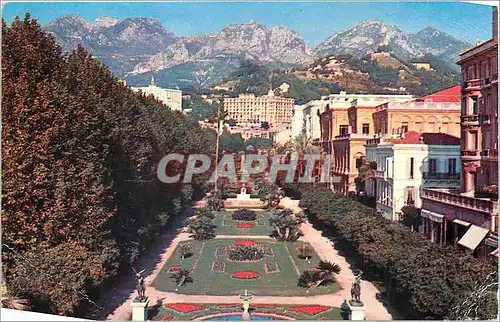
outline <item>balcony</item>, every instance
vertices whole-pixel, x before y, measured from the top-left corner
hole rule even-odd
[[[460,174],[458,173],[436,173],[424,172],[423,175],[423,179],[430,180],[460,180]]]
[[[479,159],[480,155],[480,154],[479,150],[462,150],[461,152],[461,156],[468,159]]]
[[[474,79],[472,80],[464,81],[462,85],[463,89],[463,90],[470,91],[476,90],[480,90],[481,84],[481,80],[479,79]]]
[[[473,197],[465,196],[445,190],[429,189],[424,189],[422,193],[422,198],[446,204],[448,204],[468,209],[474,210],[491,214],[495,213],[497,209],[497,203],[493,201],[489,200],[479,199]]]
[[[471,115],[466,115],[461,117],[463,125],[472,125],[479,126],[479,116],[478,114],[475,114]]]

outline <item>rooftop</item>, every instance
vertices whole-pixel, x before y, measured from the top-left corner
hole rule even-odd
[[[405,133],[404,137],[396,138],[392,138],[388,140],[390,142],[394,144],[414,144],[437,145],[460,145],[460,138],[448,134],[442,133],[422,133],[414,131],[410,131]]]
[[[431,100],[434,102],[461,102],[461,88],[460,84],[455,86],[451,87],[422,97],[416,100],[419,101]]]

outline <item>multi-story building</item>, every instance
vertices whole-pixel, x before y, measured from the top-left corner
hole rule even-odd
[[[459,85],[413,100],[409,100],[405,102],[387,102],[376,107],[376,109],[373,114],[373,120],[376,134],[383,135],[391,135],[403,131],[410,131],[434,133],[440,132],[460,137],[460,115],[461,87]]]
[[[323,151],[332,155],[332,174],[341,179],[333,184],[333,188],[335,191],[347,194],[356,190],[355,179],[359,174],[358,169],[360,163],[365,154],[365,149],[364,145],[367,139],[373,137],[374,129],[372,115],[377,106],[386,102],[396,101],[397,102],[405,101],[415,98],[410,95],[390,95],[348,94],[342,92],[339,94],[334,94],[321,98],[325,103],[325,110],[321,115],[320,119],[321,129],[321,140]]]
[[[242,123],[257,123],[266,122],[272,127],[284,125],[291,125],[294,106],[294,99],[275,96],[273,91],[271,89],[268,94],[268,95],[257,97],[253,94],[241,94],[236,98],[224,98],[223,101],[224,111],[226,112],[229,119],[233,119]]]
[[[292,124],[292,137],[296,137],[300,135],[304,135],[308,139],[313,141],[317,140],[321,137],[320,124],[320,114],[324,111],[326,104],[324,101],[318,100],[313,100],[303,105],[299,105],[295,106],[294,114]]]
[[[374,132],[372,115],[376,107],[387,102],[405,102],[414,98],[412,95],[376,94],[348,94],[345,92],[340,92],[340,94],[333,94],[322,97],[322,101],[325,101],[328,108],[322,114],[322,131],[325,135],[320,139],[324,142],[332,139],[336,137],[350,133],[356,133],[361,134],[365,125],[369,128],[368,132],[373,134]],[[353,121],[353,113],[357,116],[355,121]]]
[[[177,89],[169,89],[158,87],[155,83],[154,76],[152,76],[150,85],[146,87],[132,87],[130,88],[136,91],[140,91],[147,95],[153,95],[156,99],[160,101],[167,106],[172,110],[177,111],[182,111],[182,91]]]
[[[438,243],[457,244],[476,255],[484,256],[489,254],[498,257],[498,156],[498,95],[498,68],[497,64],[498,54],[498,21],[497,8],[493,8],[493,18],[492,39],[489,40],[461,53],[457,63],[461,66],[462,82],[461,114],[461,158],[462,166],[460,190],[424,189],[422,196],[422,232],[431,237]]]
[[[376,201],[376,207],[387,219],[396,220],[401,220],[401,209],[405,206],[421,207],[421,190],[426,187],[441,188],[458,188],[460,175],[460,138],[443,133],[422,133],[410,131],[397,136],[376,138],[367,140],[366,145],[366,163],[375,162],[377,166],[374,177],[365,181],[365,192],[368,197],[374,197]]]

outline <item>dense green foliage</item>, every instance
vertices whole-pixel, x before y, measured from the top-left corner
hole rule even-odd
[[[232,219],[234,220],[247,221],[252,221],[256,220],[257,216],[256,212],[250,209],[239,209],[235,211],[234,211],[232,215]]]
[[[324,261],[320,261],[317,268],[307,270],[303,271],[299,277],[298,282],[298,286],[308,288],[314,288],[320,286],[326,286],[331,283],[335,282],[335,275],[340,273],[341,269],[339,265],[332,263]]]
[[[104,65],[90,57],[81,46],[68,56],[63,56],[59,47],[51,36],[43,32],[36,21],[27,16],[24,20],[15,20],[10,27],[2,23],[2,113],[3,121],[2,144],[2,209],[5,276],[9,290],[32,300],[36,310],[56,313],[86,315],[98,288],[102,288],[121,269],[128,269],[153,239],[168,225],[169,219],[180,214],[201,182],[201,177],[191,186],[165,185],[156,178],[156,166],[162,157],[172,152],[209,153],[215,138],[183,117],[180,113],[171,111],[152,98],[142,96],[123,86]],[[178,168],[173,164],[172,172]]]
[[[228,251],[228,258],[233,261],[253,261],[260,260],[262,259],[264,255],[263,251],[261,247],[245,246],[231,246]]]
[[[382,280],[387,288],[387,298],[409,319],[421,319],[425,318],[440,319],[446,318],[455,319],[464,316],[459,313],[464,311],[464,301],[475,290],[486,282],[490,275],[494,275],[493,281],[498,278],[495,266],[486,260],[477,259],[465,254],[454,247],[442,247],[431,242],[422,235],[396,222],[390,221],[374,213],[374,210],[346,197],[335,195],[328,189],[320,188],[303,191],[300,205],[306,209],[311,221],[324,224],[330,229],[327,233],[337,238],[336,245],[348,254],[355,255],[359,260],[358,264],[365,274]],[[494,285],[483,292],[483,300],[476,306],[477,311],[470,312],[468,317],[474,319],[494,319],[498,313],[495,299],[498,285]]]
[[[275,229],[275,236],[278,240],[283,241],[295,241],[299,238],[301,233],[299,228],[302,221],[302,217],[296,217],[291,209],[284,209],[272,215],[272,217],[269,220],[270,225]]]

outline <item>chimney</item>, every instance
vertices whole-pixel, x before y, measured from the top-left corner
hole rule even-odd
[[[492,7],[493,10],[492,15],[492,38],[493,38],[497,39],[498,35],[498,7],[494,6],[496,7]]]

